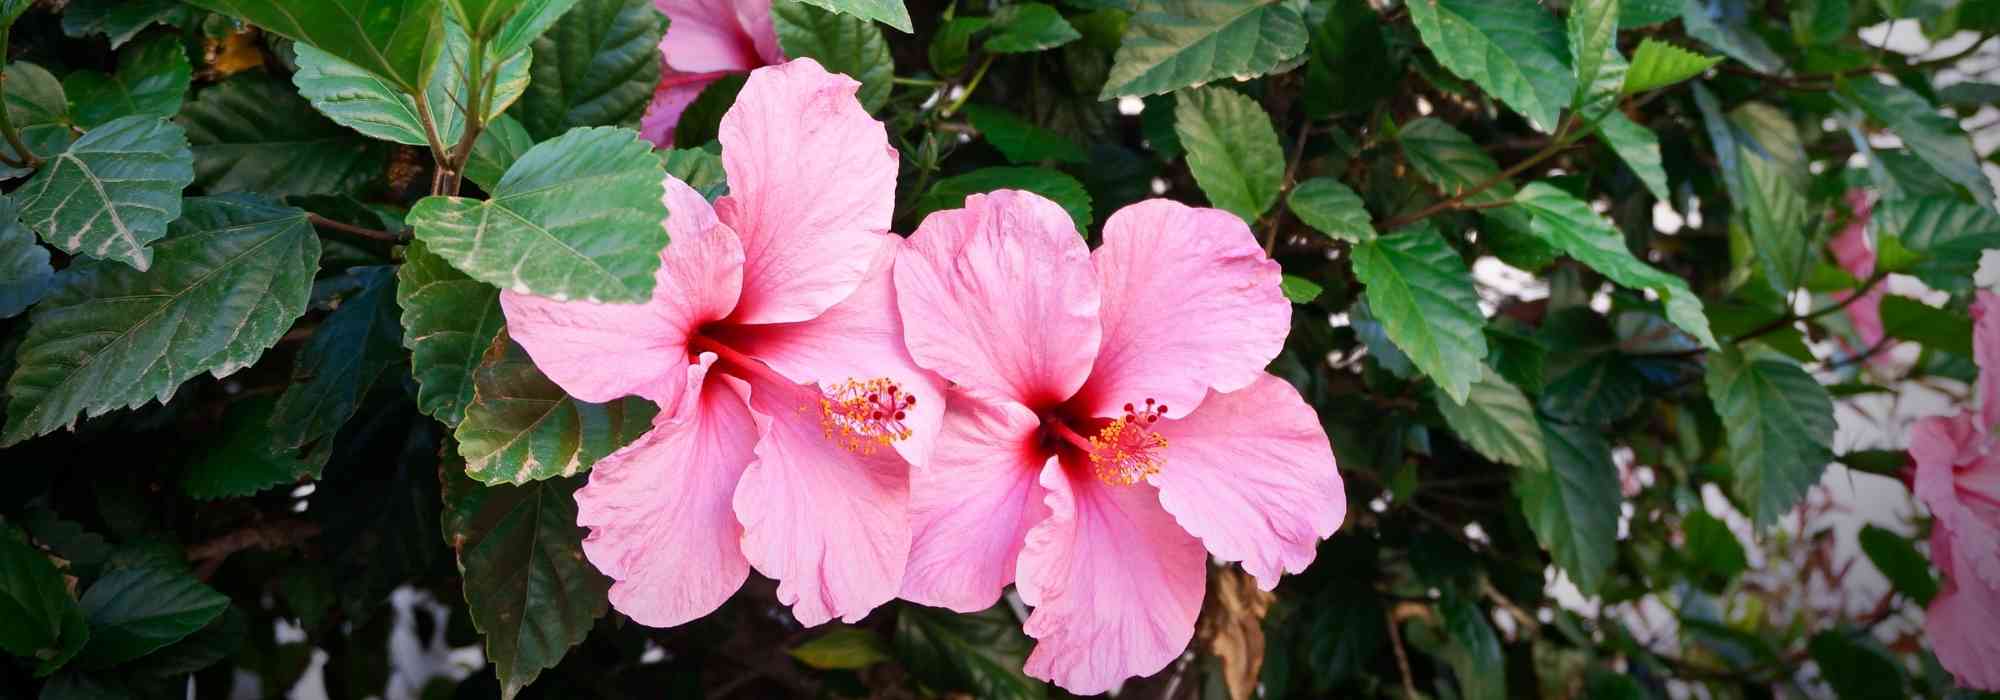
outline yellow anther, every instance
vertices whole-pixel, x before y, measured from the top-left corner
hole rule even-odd
[[[896,383],[886,378],[875,378],[864,380],[853,380],[823,388],[817,406],[825,436],[848,451],[860,454],[872,454],[875,449],[909,437],[913,434],[904,422],[908,410],[916,404],[916,397],[902,391]]]

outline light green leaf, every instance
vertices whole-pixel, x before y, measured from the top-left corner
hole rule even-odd
[[[168,223],[181,216],[181,192],[193,179],[193,157],[181,128],[156,118],[134,116],[118,119],[89,131],[59,154],[43,154],[46,161],[36,175],[14,193],[21,210],[21,218],[47,242],[68,253],[121,261],[143,272],[150,267],[154,253],[146,245],[166,234]]]
[[[1722,61],[1722,57],[1705,56],[1653,38],[1644,38],[1633,55],[1622,90],[1626,95],[1654,90],[1673,85],[1699,75]]]
[[[1637,176],[1655,198],[1662,201],[1670,201],[1671,197],[1657,137],[1651,130],[1627,118],[1623,113],[1612,109],[1598,124],[1598,135]]]
[[[534,141],[523,126],[513,117],[504,114],[499,116],[481,132],[468,156],[465,168],[465,177],[489,192],[495,187],[509,167],[534,145]]]
[[[1899,295],[1887,295],[1881,298],[1880,311],[1884,333],[1890,337],[1914,342],[1929,348],[1967,358],[1973,357],[1973,323],[1968,315],[1928,306],[1920,301]]]
[[[1415,0],[1409,3],[1410,15],[1423,40],[1444,67],[1456,75],[1473,82],[1529,119],[1535,129],[1553,133],[1562,109],[1570,103],[1577,84],[1569,63],[1563,28],[1553,15],[1531,0]]]
[[[1735,475],[1735,492],[1749,507],[1758,527],[1769,526],[1786,514],[1819,478],[1826,464],[1833,460],[1830,447],[1834,429],[1833,406],[1825,389],[1793,361],[1770,353],[1747,354],[1735,349],[1709,353],[1708,393],[1726,429],[1728,441],[1727,459]]]
[[[410,224],[434,252],[474,278],[505,289],[562,300],[577,299],[608,303],[640,303],[650,298],[661,251],[667,243],[661,162],[637,133],[625,128],[579,128],[530,149],[506,171],[486,202],[462,197],[431,196],[419,201],[408,214]]]
[[[179,37],[159,36],[120,54],[117,71],[109,75],[88,70],[73,71],[63,81],[64,92],[70,101],[73,119],[78,126],[89,129],[124,116],[146,116],[170,118],[179,110],[192,78],[192,69]]]
[[[323,465],[331,453],[333,437],[360,408],[371,388],[404,360],[395,302],[396,270],[392,265],[351,268],[346,275],[356,290],[340,301],[338,307],[317,328],[296,357],[291,386],[286,389],[273,410],[269,424],[275,446],[286,453],[303,452],[313,465]]]
[[[293,483],[304,477],[318,475],[317,467],[290,454],[274,451],[268,426],[277,397],[263,396],[232,402],[223,416],[221,430],[190,462],[180,481],[181,491],[192,499],[207,500],[249,496],[272,487]]]
[[[473,373],[505,321],[498,302],[499,289],[466,276],[429,251],[424,241],[412,241],[397,273],[396,304],[401,307],[402,343],[411,351],[412,372],[418,384],[417,404],[420,410],[449,426],[457,427],[474,395]]]
[[[1962,187],[1977,201],[1990,207],[1994,201],[1994,187],[1982,170],[1978,151],[1954,118],[1942,114],[1925,99],[1907,88],[1865,76],[1841,81],[1839,91],[1844,101],[1859,108],[1873,120],[1887,125],[1909,150],[1941,176]]]
[[[1532,419],[1521,428],[1546,441],[1550,468],[1518,475],[1515,484],[1524,516],[1539,541],[1551,554],[1554,561],[1587,596],[1599,591],[1617,557],[1617,533],[1622,499],[1616,466],[1612,463],[1610,449],[1599,428]]]
[[[1537,425],[1533,405],[1519,389],[1490,369],[1481,368],[1465,401],[1448,400],[1442,389],[1436,390],[1435,404],[1447,423],[1458,437],[1480,454],[1491,460],[1533,471],[1549,470],[1550,459],[1541,428]]]
[[[866,110],[873,111],[881,107],[890,96],[894,74],[893,60],[881,30],[870,22],[847,15],[838,14],[794,0],[774,0],[770,15],[783,53],[790,58],[814,58],[829,72],[845,74],[863,83],[856,96]]]
[[[503,698],[513,698],[544,670],[556,666],[571,647],[581,643],[608,608],[609,579],[589,565],[580,546],[586,531],[576,524],[577,508],[573,495],[582,479],[551,479],[518,486],[485,486],[467,478],[450,464],[444,467],[442,534],[454,548],[468,610],[476,628],[484,635],[486,657],[494,664]]]
[[[1616,43],[1620,5],[1619,0],[1580,0],[1571,3],[1566,20],[1566,28],[1571,60],[1575,72],[1577,88],[1574,104],[1581,112],[1587,105],[1597,109],[1606,109],[1614,102],[1625,79],[1627,66],[1618,51]],[[1595,115],[1584,117],[1592,122],[1596,119]]]
[[[1862,528],[1857,537],[1860,548],[1872,563],[1899,592],[1909,596],[1920,606],[1927,606],[1939,591],[1939,584],[1932,574],[1929,560],[1917,551],[1910,539],[1889,530],[1872,525]]]
[[[1048,684],[1025,675],[1023,667],[1034,641],[1021,632],[1021,626],[1004,603],[977,613],[957,614],[937,608],[911,605],[898,610],[893,641],[896,659],[927,686],[938,691],[956,691],[989,700],[1039,700],[1048,696]]]
[[[55,271],[50,265],[50,255],[36,241],[33,232],[19,222],[15,204],[10,197],[0,194],[0,320],[17,315],[39,300],[49,291],[54,279]]]
[[[1288,196],[1288,207],[1299,219],[1314,229],[1333,238],[1353,243],[1366,242],[1376,237],[1370,215],[1360,197],[1353,190],[1332,177],[1316,177],[1298,183]]]
[[[321,249],[304,212],[244,197],[190,198],[183,216],[172,225],[172,234],[155,246],[158,264],[143,272],[112,261],[81,261],[67,269],[54,290],[33,310],[28,335],[18,351],[18,366],[8,380],[8,416],[0,447],[73,424],[76,418],[167,399],[182,382],[204,371],[222,377],[251,364],[286,331],[305,309]]]
[[[1473,383],[1482,376],[1487,348],[1481,329],[1485,324],[1469,272],[1461,258],[1432,227],[1427,225],[1404,229],[1353,247],[1353,273],[1366,287],[1366,297],[1371,314],[1379,319],[1390,340],[1454,402],[1463,403],[1469,399]]]
[[[536,140],[547,140],[579,126],[636,126],[653,95],[660,73],[659,45],[666,21],[650,0],[581,0],[533,43],[532,77],[513,114]]]
[[[1234,213],[1252,225],[1275,203],[1283,183],[1285,156],[1269,117],[1255,101],[1240,93],[1220,87],[1188,89],[1179,93],[1174,112],[1176,133],[1187,150],[1188,168],[1213,205]]]
[[[996,53],[1026,53],[1055,48],[1083,37],[1053,6],[1037,2],[1025,2],[1018,4],[1004,6],[994,13],[991,26],[993,32],[983,44],[985,51]]]
[[[7,64],[4,78],[6,87],[4,99],[9,118],[16,127],[23,129],[42,124],[67,124],[71,120],[68,110],[68,100],[61,82],[52,74],[41,66],[23,61]]]
[[[474,374],[475,394],[455,432],[468,476],[487,484],[517,484],[578,474],[650,429],[658,408],[652,403],[633,396],[606,404],[590,404],[570,397],[537,370],[529,356],[502,331],[488,348]]]
[[[112,569],[95,583],[83,594],[80,604],[90,624],[90,640],[74,663],[85,668],[104,668],[137,658],[186,637],[210,623],[229,605],[229,599],[179,569],[155,566]]]
[[[989,167],[938,180],[913,206],[912,219],[920,220],[932,212],[963,207],[966,196],[1002,189],[1018,189],[1036,193],[1058,203],[1070,214],[1080,232],[1087,230],[1092,221],[1091,198],[1084,186],[1074,178],[1059,171],[1037,167]]]
[[[402,92],[392,83],[330,53],[308,46],[297,47],[299,69],[293,76],[293,82],[314,107],[337,122],[374,138],[422,147],[430,143],[416,96]],[[455,20],[442,21],[444,42],[436,65],[423,93],[439,142],[448,148],[457,143],[463,134],[466,118],[462,107],[468,87],[464,77],[471,41]],[[485,118],[491,119],[522,95],[528,84],[529,53],[520,51],[499,62],[492,92],[481,96],[492,99]],[[491,68],[498,59],[490,53],[484,65]]]
[[[1921,255],[1922,259],[1909,268],[1909,272],[1934,288],[1955,293],[1970,291],[1982,251],[2000,247],[2000,215],[1991,210],[1956,198],[1927,197],[1912,199],[1893,199],[1880,203],[1874,211],[1873,223],[1884,238],[1894,237],[1907,250]]]
[[[91,632],[76,600],[72,598],[63,576],[46,555],[25,542],[20,534],[11,529],[0,530],[0,616],[9,622],[0,626],[0,651],[37,661],[37,676],[46,675],[64,665],[84,647]]]
[[[844,625],[834,627],[786,652],[809,667],[818,669],[859,670],[890,659],[886,646],[878,636],[866,630]]]
[[[72,37],[103,35],[109,39],[109,48],[116,50],[153,24],[176,24],[185,26],[194,17],[194,10],[175,0],[72,0],[62,9],[62,27],[65,34]],[[26,8],[31,3],[21,2],[19,7]]]
[[[1661,271],[1634,257],[1626,246],[1624,236],[1585,203],[1564,191],[1546,183],[1536,182],[1522,189],[1514,200],[1532,214],[1532,231],[1534,235],[1623,286],[1654,291],[1665,305],[1667,318],[1709,348],[1717,347],[1699,299],[1681,278]]]
[[[1079,164],[1089,161],[1087,152],[1069,137],[1041,127],[1024,119],[1005,109],[981,104],[968,104],[964,111],[972,124],[989,143],[1013,164],[1034,164],[1047,160]]]
[[[188,0],[189,4],[240,18],[265,30],[317,48],[384,79],[399,92],[416,95],[426,83],[425,47],[431,42],[441,4],[432,0]]]
[[[381,143],[354,137],[352,133],[322,116],[288,86],[260,73],[242,74],[203,90],[184,106],[176,121],[186,132],[194,158],[195,185],[211,192],[253,191],[278,196],[352,193],[383,175],[389,150]]]
[[[1298,304],[1310,303],[1323,292],[1323,288],[1318,284],[1302,277],[1290,275],[1284,275],[1280,281],[1281,292],[1293,303]]]
[[[825,9],[883,23],[906,33],[914,32],[911,20],[902,0],[804,0]]]
[[[1099,98],[1159,94],[1228,77],[1255,77],[1296,59],[1306,48],[1307,32],[1296,4],[1274,0],[1142,0],[1130,21]]]

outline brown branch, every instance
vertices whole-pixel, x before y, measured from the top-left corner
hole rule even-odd
[[[309,222],[318,227],[337,232],[389,243],[401,243],[408,239],[403,236],[385,231],[356,226],[337,221],[317,214],[308,213]]]
[[[197,579],[208,580],[217,568],[232,554],[250,549],[275,550],[294,546],[319,534],[322,528],[314,522],[295,519],[285,519],[250,525],[188,548],[185,553],[188,561],[200,563],[196,570]]]
[[[1413,700],[1420,697],[1416,690],[1413,675],[1395,614],[1395,610],[1392,608],[1384,614],[1406,698]]]

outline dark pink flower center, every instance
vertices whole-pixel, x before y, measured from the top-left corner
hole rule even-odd
[[[1166,464],[1167,439],[1153,429],[1169,408],[1148,397],[1142,407],[1129,403],[1124,406],[1124,415],[1113,420],[1089,419],[1074,421],[1059,413],[1044,413],[1043,428],[1054,448],[1071,448],[1087,460],[1092,475],[1107,484],[1130,485],[1160,471]],[[1071,422],[1098,423],[1092,435],[1086,438],[1072,426]]]
[[[850,452],[871,455],[875,449],[912,437],[912,431],[905,423],[907,411],[916,405],[918,397],[906,391],[891,378],[877,377],[864,379],[850,378],[843,382],[821,387],[817,398],[798,407],[802,411],[816,411],[826,438]],[[715,370],[748,381],[755,380],[787,386],[797,383],[781,375],[761,361],[739,352],[711,335],[697,334],[689,339],[689,355],[707,352],[717,355]]]

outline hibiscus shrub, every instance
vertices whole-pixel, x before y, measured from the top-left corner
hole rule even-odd
[[[1966,696],[2000,689],[2000,220],[1995,204],[2000,0],[0,0],[0,378],[0,698],[793,697],[1118,698]]]

